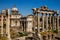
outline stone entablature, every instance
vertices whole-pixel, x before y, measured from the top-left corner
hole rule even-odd
[[[17,19],[16,18],[18,19],[21,18],[21,15],[9,15],[12,17],[9,17],[15,19],[13,18]]]

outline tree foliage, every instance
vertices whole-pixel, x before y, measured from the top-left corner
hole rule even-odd
[[[58,31],[59,30],[55,29],[54,28],[53,33],[58,33]]]
[[[19,35],[20,37],[27,36],[27,33],[23,32],[19,32]]]

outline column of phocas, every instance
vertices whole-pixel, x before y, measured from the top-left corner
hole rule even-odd
[[[10,14],[9,16],[10,12],[10,9],[7,9],[6,12],[7,19],[6,24],[7,22],[6,28],[6,32],[8,40],[11,40],[10,35]]]

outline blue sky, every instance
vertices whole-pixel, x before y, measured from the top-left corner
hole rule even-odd
[[[9,8],[11,8],[11,10],[14,6],[15,4],[16,6],[19,10],[19,14],[20,12],[23,16],[24,15],[32,14],[32,10],[30,9],[34,8],[38,8],[44,5],[48,6],[49,9],[58,10],[60,11],[60,0],[0,0],[0,12],[1,14],[1,10]]]

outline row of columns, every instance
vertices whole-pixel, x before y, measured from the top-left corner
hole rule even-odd
[[[37,18],[37,33],[41,32],[40,31],[39,28],[41,24],[40,23],[40,14],[42,14],[42,22],[43,32],[45,30],[44,25],[44,14],[46,14],[46,26],[47,30],[49,30],[54,28],[57,29],[55,28],[60,26],[59,25],[59,19],[58,12],[57,10],[55,14],[55,12],[51,13],[46,12],[44,13],[45,12],[40,13],[40,9],[38,8],[33,8],[32,11],[33,9],[34,19],[34,23],[33,21],[34,25],[32,26],[36,27],[36,16]],[[52,27],[51,24],[53,24],[53,25]],[[57,18],[56,19],[56,17],[57,17]],[[48,20],[48,18],[49,18],[49,19]],[[52,20],[52,18],[53,18],[53,19]],[[53,23],[52,22],[53,20]],[[57,22],[56,23],[56,21],[57,21]],[[57,25],[58,26],[56,26],[56,25]]]
[[[54,15],[55,14],[50,14],[46,13],[46,25],[47,31],[52,29],[56,29],[56,27],[60,27],[59,26],[59,18],[58,14]],[[44,22],[44,18],[45,19],[44,13],[42,13],[42,27],[43,31],[45,31],[44,24],[45,26]],[[40,15],[36,18],[39,18],[37,21],[37,29],[39,33],[40,22],[40,18],[39,16],[40,16],[41,15],[37,14],[38,15]],[[50,22],[54,21],[53,22],[53,23]],[[52,23],[53,25],[54,26],[51,25]],[[49,18],[49,19],[48,20],[48,18]],[[52,20],[52,18],[53,18],[53,19]],[[49,22],[49,23],[48,24],[48,22]],[[56,26],[56,25],[57,25],[58,26]]]
[[[46,12],[46,26],[47,30],[56,29],[59,27],[59,18],[58,14],[54,15],[55,14],[47,14]],[[42,23],[43,31],[45,31],[44,24],[44,14],[42,14]],[[51,22],[53,21],[53,29],[51,25],[52,23]],[[52,19],[53,16],[53,20]],[[49,24],[48,22],[49,20]],[[48,15],[49,15],[49,16],[48,17]],[[49,19],[48,20],[48,18],[49,18]],[[57,26],[56,27],[56,25],[57,25]]]

